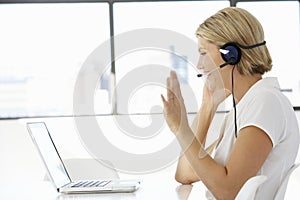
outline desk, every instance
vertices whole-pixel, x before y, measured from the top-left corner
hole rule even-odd
[[[45,121],[54,131],[63,158],[85,158],[89,156],[84,149],[78,148],[81,144],[74,132],[73,118],[45,118],[41,119],[28,119],[21,123],[20,120],[0,120],[0,199],[17,200],[40,200],[81,199],[96,199],[105,200],[109,199],[133,200],[158,200],[162,199],[171,200],[181,200],[206,199],[203,197],[205,188],[202,183],[197,183],[193,185],[180,185],[174,179],[174,173],[176,168],[176,164],[153,174],[143,175],[143,177],[137,176],[133,178],[139,178],[143,180],[140,189],[134,193],[130,194],[108,194],[86,195],[74,195],[70,196],[60,195],[54,188],[50,182],[44,181],[45,169],[33,144],[24,125],[25,121]],[[286,195],[286,199],[298,199],[300,194],[299,190],[300,178],[300,170],[296,170],[291,178]],[[296,161],[300,163],[300,153]],[[123,177],[121,174],[120,178],[132,178],[130,177]],[[77,147],[75,152],[73,146]],[[300,117],[298,111],[298,119]]]
[[[75,131],[72,118],[45,118],[43,119],[30,119],[22,121],[18,120],[14,120],[0,121],[0,199],[17,200],[40,200],[83,199],[92,199],[109,200],[113,199],[132,200],[152,200],[161,199],[180,200],[191,199],[193,193],[192,189],[196,186],[186,185],[182,186],[174,180],[174,175],[176,167],[176,163],[154,173],[148,174],[137,175],[119,174],[122,179],[130,178],[139,179],[143,181],[139,190],[133,193],[127,194],[105,194],[83,195],[60,195],[55,189],[49,181],[44,181],[46,170],[31,140],[24,124],[27,121],[45,121],[53,131],[53,136],[55,136],[58,145],[63,159],[76,158],[87,158],[89,156],[81,146]],[[194,190],[200,193],[200,190]]]
[[[187,200],[200,199],[204,199],[204,187],[201,183],[197,183],[195,186],[189,185],[181,185],[177,183],[170,176],[168,179],[164,177],[154,177],[143,179],[140,189],[133,193],[122,193],[100,194],[78,194],[66,195],[57,193],[55,189],[49,181],[29,181],[21,180],[17,183],[3,182],[0,183],[1,190],[0,195],[0,199],[27,200],[76,200],[74,199],[83,200],[89,199],[110,200],[157,200],[161,199],[165,200]]]

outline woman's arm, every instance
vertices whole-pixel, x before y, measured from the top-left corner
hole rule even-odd
[[[190,164],[183,152],[182,153],[178,161],[175,177],[176,181],[183,184],[191,184],[195,182],[200,181],[200,178],[195,174],[193,169]],[[200,109],[191,126],[191,128],[194,134],[195,134],[199,141],[201,141],[202,145],[205,146],[206,138],[206,133],[208,132],[202,131],[198,131],[198,129],[201,125],[203,122],[202,123],[199,119],[204,109]],[[218,140],[217,140],[211,144],[206,150],[207,154],[211,154]],[[204,133],[203,136],[199,134]]]
[[[202,102],[203,102],[191,126],[191,128],[197,139],[201,144],[205,147],[208,130],[212,121],[213,117],[214,117],[217,106],[212,106],[212,104],[205,104],[206,101],[209,101],[204,97]],[[176,181],[177,181],[183,184],[190,184],[194,182],[200,181],[200,179],[194,172],[189,162],[184,154],[184,152],[183,151],[178,161],[175,177]],[[218,138],[217,140],[210,145],[206,150],[207,154],[211,154],[216,144],[219,140]],[[206,87],[205,88],[206,93],[208,93],[208,91]],[[169,96],[170,94],[173,98],[172,94],[168,93]],[[219,102],[221,101],[223,100],[219,100]]]
[[[219,164],[211,157],[205,151],[201,142],[194,134],[188,124],[184,103],[182,98],[178,81],[176,75],[172,74],[168,80],[168,101],[162,97],[164,105],[164,109],[166,120],[170,128],[177,138],[184,153],[186,160],[190,163],[190,167],[194,170],[194,174],[201,179],[206,186],[217,199],[234,199],[242,186],[250,177],[255,176],[263,164],[272,148],[272,142],[266,133],[257,127],[251,126],[246,127],[240,130],[236,142],[225,166]],[[202,121],[208,123],[215,112],[214,106],[208,105],[204,107],[206,110],[205,115],[200,116]],[[200,131],[199,135],[204,135],[207,133],[208,127],[202,126],[197,130]]]
[[[182,154],[179,159],[178,162],[176,171],[175,176],[175,180],[180,183],[183,184],[191,184],[198,181],[202,181],[200,179],[194,171],[189,162],[184,154]],[[206,151],[210,156],[215,146],[219,140],[218,139],[210,145],[206,150]]]
[[[272,142],[266,133],[262,130],[253,126],[245,127],[238,133],[238,137],[228,160],[225,166],[219,164],[208,155],[203,158],[199,158],[198,155],[204,150],[201,145],[197,140],[193,140],[192,144],[188,144],[190,143],[188,136],[191,136],[192,132],[188,129],[184,130],[177,134],[178,141],[180,142],[182,148],[186,148],[185,155],[195,173],[212,193],[217,199],[234,199],[242,186],[249,178],[255,176],[263,164],[272,149]]]

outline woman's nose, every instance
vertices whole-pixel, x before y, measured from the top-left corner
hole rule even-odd
[[[202,59],[200,55],[198,61],[197,65],[197,69],[202,70],[204,69],[203,61],[203,57]]]

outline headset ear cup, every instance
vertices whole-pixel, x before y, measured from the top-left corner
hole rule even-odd
[[[229,52],[227,53],[221,53],[221,55],[223,59],[227,64],[234,65],[238,64],[241,58],[241,50],[237,44],[233,42],[231,42],[224,44],[221,48],[222,50],[226,50]]]

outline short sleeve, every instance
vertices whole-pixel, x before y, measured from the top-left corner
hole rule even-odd
[[[273,143],[273,147],[277,145],[280,141],[283,136],[284,132],[285,120],[283,109],[281,105],[280,100],[274,93],[263,93],[261,92],[254,97],[245,107],[241,116],[242,117],[237,119],[239,119],[239,130],[245,127],[250,126],[254,126],[259,128],[263,130],[269,137]]]

